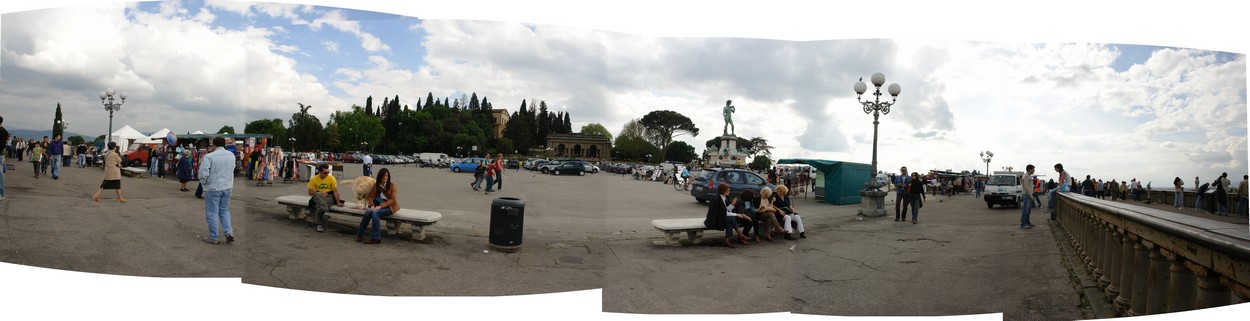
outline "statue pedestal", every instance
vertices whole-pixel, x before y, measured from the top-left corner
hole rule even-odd
[[[882,191],[860,191],[861,201],[858,215],[868,217],[881,217],[886,215],[886,210],[884,209],[885,197],[889,193]]]
[[[720,140],[720,148],[708,152],[708,163],[716,167],[745,167],[746,163],[747,153],[738,149],[737,142],[737,137],[733,135],[724,135],[717,138]]]

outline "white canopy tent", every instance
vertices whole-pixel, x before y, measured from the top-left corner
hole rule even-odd
[[[147,139],[147,136],[134,129],[128,125],[127,125],[122,128],[114,132],[110,135],[110,139],[118,145],[119,151],[125,151],[134,140],[139,139]]]
[[[164,128],[148,136],[150,138],[154,140],[163,140],[167,137],[166,136],[172,131],[167,128]]]

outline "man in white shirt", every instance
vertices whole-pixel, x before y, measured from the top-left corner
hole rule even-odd
[[[369,154],[363,154],[362,158],[363,176],[371,176],[372,172],[372,168],[373,160]]]

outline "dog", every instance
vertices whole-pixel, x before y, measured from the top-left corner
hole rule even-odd
[[[362,209],[366,208],[367,199],[376,182],[374,178],[367,176],[361,176],[352,180],[344,181],[342,185],[351,186],[355,193],[356,207]]]

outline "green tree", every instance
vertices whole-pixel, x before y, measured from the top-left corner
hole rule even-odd
[[[283,121],[277,118],[272,119],[260,119],[246,123],[244,133],[247,134],[268,134],[272,136],[272,140],[271,144],[275,145],[284,146],[289,150],[293,150],[287,135],[287,131]]]
[[[299,106],[299,112],[293,114],[288,123],[287,136],[296,139],[295,146],[299,149],[307,151],[313,151],[321,149],[325,142],[325,135],[322,123],[317,117],[308,113],[308,110],[313,106],[297,103]]]
[[[684,163],[689,163],[699,157],[695,152],[695,148],[692,146],[682,141],[675,141],[670,144],[666,150],[665,159],[667,160],[680,161]]]
[[[639,137],[629,136],[618,136],[612,149],[612,157],[614,160],[631,161],[644,161],[646,155],[653,155],[652,160],[658,160],[660,155],[660,149],[656,147],[649,142]]]
[[[359,148],[366,142],[371,146],[378,146],[382,141],[385,131],[382,124],[382,120],[376,117],[371,116],[368,112],[358,106],[354,106],[350,112],[336,111],[332,116],[330,121],[337,126],[337,135],[339,142],[339,146],[346,150],[354,150]]]
[[[767,156],[761,155],[755,157],[748,165],[749,169],[760,171],[769,169],[772,165],[772,160]]]
[[[597,135],[601,135],[606,137],[610,142],[612,139],[612,135],[602,124],[598,123],[591,123],[586,125],[585,125],[580,129],[580,133],[584,134]]]
[[[536,143],[533,138],[534,132],[532,119],[530,119],[531,115],[524,99],[518,111],[513,113],[505,125],[504,133],[504,137],[513,143],[513,148],[527,153],[530,148],[540,145],[540,143]]]
[[[768,145],[767,140],[761,137],[754,137],[750,139],[750,146],[745,146],[748,150],[748,154],[753,157],[758,155],[762,155],[771,157],[771,151],[774,147]]]
[[[231,126],[226,125],[228,126],[224,126],[217,131],[217,134],[234,134],[235,132],[234,128]]]
[[[77,135],[68,138],[68,141],[73,145],[77,145],[81,144],[85,142],[85,138],[81,136]]]
[[[340,126],[331,119],[325,127],[326,140],[326,144],[327,148],[331,151],[339,152],[344,150],[342,144],[340,133]]]
[[[666,149],[660,153],[665,156],[667,147],[673,141],[673,137],[688,134],[694,136],[698,135],[699,130],[688,117],[676,112],[667,110],[659,110],[647,114],[641,119],[640,123],[645,128],[652,132],[658,140],[659,146],[663,146]]]
[[[60,103],[58,101],[55,111],[53,127],[53,137],[59,135],[63,135],[64,130],[62,124],[62,112]]]

